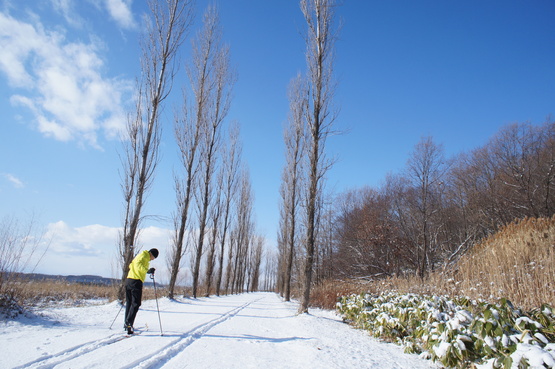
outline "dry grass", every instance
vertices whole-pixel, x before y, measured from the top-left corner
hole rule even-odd
[[[352,280],[348,281],[332,280],[327,280],[314,287],[311,292],[310,302],[310,306],[327,309],[335,309],[335,305],[341,296],[349,295],[354,293],[359,294],[365,292],[369,292],[369,287],[368,283]]]
[[[74,306],[83,303],[88,303],[92,300],[98,300],[111,302],[117,299],[117,285],[112,286],[63,282],[61,281],[28,281],[21,285],[17,294],[18,303],[22,306],[28,306],[41,307],[55,305],[70,305]],[[143,290],[143,300],[151,299],[155,299],[155,292],[153,287],[145,286]],[[167,296],[167,288],[157,286],[156,295],[159,298]],[[183,290],[183,294],[185,295],[187,291]]]
[[[100,299],[110,301],[116,300],[117,290],[115,286],[94,285],[90,284],[69,283],[60,281],[30,281],[25,283],[19,292],[18,301],[25,306],[43,306],[55,303],[58,304],[63,303],[79,304],[80,301],[95,299]]]
[[[519,306],[527,308],[539,307],[543,303],[555,304],[555,217],[547,219],[543,218],[539,219],[531,218],[510,224],[498,233],[492,236],[476,247],[458,263],[456,271],[452,273],[455,285],[454,292],[476,298],[489,299],[497,297],[506,297]]]
[[[377,294],[393,290],[402,293],[411,293],[445,295],[453,297],[460,296],[489,301],[494,301],[504,296],[521,308],[529,310],[540,306],[545,303],[555,306],[555,217],[546,219],[531,218],[510,224],[478,245],[452,268],[434,272],[423,280],[416,276],[393,278],[370,282],[350,281],[328,281],[315,288],[313,293],[315,305],[333,309],[339,295],[365,292]]]

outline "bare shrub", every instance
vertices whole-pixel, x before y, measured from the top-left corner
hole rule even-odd
[[[368,283],[355,280],[343,281],[326,280],[314,287],[311,293],[311,306],[326,309],[335,309],[337,303],[342,296],[347,296],[353,294],[359,294],[368,291]]]
[[[48,248],[48,244],[43,242],[42,235],[36,232],[36,224],[33,217],[26,223],[22,223],[16,218],[12,216],[5,216],[0,222],[0,309],[11,314],[23,311],[21,295],[22,296],[28,284],[21,276],[21,272],[32,272],[35,268]]]

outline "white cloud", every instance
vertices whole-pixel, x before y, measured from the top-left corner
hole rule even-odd
[[[82,18],[74,11],[73,6],[73,0],[51,0],[52,3],[55,10],[63,15],[67,23],[73,26],[80,28],[83,23]]]
[[[132,29],[136,27],[136,26],[131,9],[132,0],[105,0],[105,4],[108,11],[113,19],[123,28],[128,29]]]
[[[36,37],[37,33],[43,30],[38,30],[29,24],[21,23],[10,17],[0,13],[0,45],[3,51],[0,54],[0,68],[6,73],[9,83],[16,87],[32,87],[33,83],[33,78],[27,71],[24,62],[32,50],[41,47]]]
[[[11,86],[26,90],[27,94],[14,94],[10,100],[12,104],[26,106],[34,114],[39,131],[45,135],[61,141],[75,140],[98,148],[98,135],[100,131],[108,138],[113,138],[124,129],[126,120],[122,105],[127,95],[131,93],[132,82],[103,76],[102,71],[105,65],[100,54],[102,47],[94,43],[88,44],[68,41],[63,33],[51,30],[45,30],[40,22],[33,24],[24,23],[0,12],[0,70],[5,73]]]
[[[96,224],[80,227],[73,227],[63,221],[49,224],[44,238],[49,240],[50,246],[36,272],[65,275],[78,274],[90,274],[108,277],[119,277],[118,254],[118,236],[121,229],[116,227],[110,227]],[[142,249],[158,248],[161,254],[165,255],[171,234],[170,230],[157,227],[148,227],[140,231],[140,240]],[[165,270],[164,257],[157,264],[155,268]]]
[[[46,239],[51,240],[50,246],[48,252],[57,259],[62,258],[68,259],[79,258],[92,258],[103,257],[107,259],[111,253],[110,251],[115,248],[118,233],[118,229],[99,225],[94,225],[76,228],[71,227],[62,221],[47,225]]]
[[[22,188],[25,186],[22,180],[11,174],[7,173],[3,174],[4,177],[5,178],[16,188]]]

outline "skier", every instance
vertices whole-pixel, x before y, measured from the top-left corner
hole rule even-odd
[[[129,271],[126,282],[126,309],[124,319],[124,329],[126,329],[128,334],[133,334],[134,330],[133,326],[135,318],[141,304],[143,284],[146,278],[146,274],[153,274],[155,270],[154,268],[149,268],[149,262],[158,257],[159,251],[155,248],[148,250],[144,250],[135,257],[129,266]]]

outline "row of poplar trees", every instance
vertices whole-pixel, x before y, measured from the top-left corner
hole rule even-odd
[[[332,134],[336,113],[333,106],[333,99],[336,86],[333,73],[335,44],[337,37],[337,27],[335,17],[336,4],[334,0],[300,0],[300,7],[307,25],[306,44],[306,73],[298,76],[291,81],[289,91],[289,100],[290,104],[288,124],[284,132],[285,152],[286,159],[282,174],[280,217],[280,225],[278,233],[278,266],[277,289],[286,301],[290,301],[292,290],[293,263],[296,258],[304,262],[300,267],[300,276],[301,284],[299,313],[307,313],[310,300],[310,294],[313,283],[317,257],[320,250],[317,246],[322,235],[323,191],[326,173],[332,164],[325,154],[326,139]]]
[[[176,207],[172,217],[174,229],[170,250],[165,256],[170,270],[168,296],[173,299],[183,274],[181,269],[186,262],[191,261],[192,277],[192,296],[197,297],[203,287],[206,295],[257,290],[264,239],[256,234],[253,216],[253,195],[248,168],[243,164],[239,125],[235,123],[225,124],[231,101],[231,93],[235,80],[235,74],[230,65],[229,47],[222,42],[222,32],[216,8],[209,5],[203,16],[201,29],[193,36],[191,56],[181,70],[180,58],[182,46],[188,37],[194,18],[193,0],[149,0],[150,16],[146,21],[142,39],[141,74],[137,84],[137,97],[134,111],[129,115],[122,159],[122,187],[124,198],[124,220],[119,242],[122,271],[122,281],[119,297],[123,301],[124,285],[130,263],[139,250],[141,223],[145,218],[144,205],[155,178],[156,168],[160,161],[160,147],[162,128],[166,123],[161,115],[180,71],[184,71],[181,100],[173,108],[173,128],[181,165],[174,172]]]

